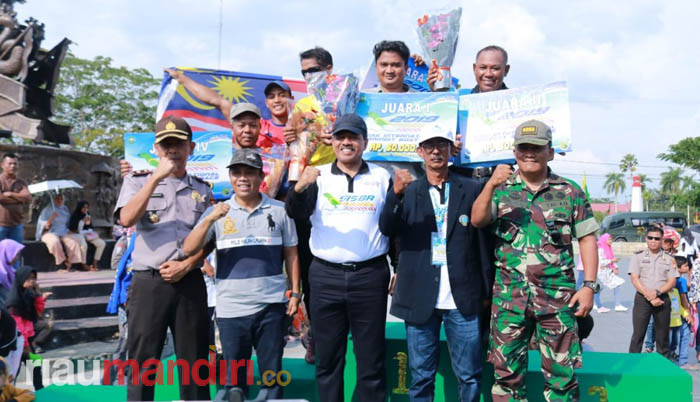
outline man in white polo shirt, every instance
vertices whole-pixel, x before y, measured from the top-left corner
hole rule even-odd
[[[300,297],[296,230],[293,222],[285,212],[283,204],[279,201],[271,199],[258,190],[263,177],[261,156],[254,149],[244,148],[236,150],[228,167],[232,187],[235,193],[232,198],[206,210],[197,225],[185,240],[184,250],[187,255],[193,254],[202,248],[209,250],[215,246],[217,259],[216,274],[216,310],[217,324],[220,330],[224,359],[229,363],[227,389],[236,386],[246,391],[246,369],[241,367],[233,370],[232,361],[249,360],[254,346],[261,376],[270,369],[273,377],[281,370],[285,328],[285,313],[291,316],[296,312]],[[291,299],[287,308],[285,294],[287,281],[282,271],[283,259],[292,285]],[[268,387],[267,397],[271,399],[282,399],[282,388],[279,384]],[[236,379],[230,378],[232,371],[236,371]],[[262,383],[276,383],[273,379]]]
[[[336,158],[334,163],[317,167],[307,166],[287,199],[287,212],[297,221],[311,221],[310,250],[314,257],[309,274],[312,290],[312,310],[316,358],[316,372],[320,401],[344,401],[343,374],[348,331],[352,332],[357,368],[357,399],[364,402],[386,401],[385,358],[385,324],[388,288],[390,275],[386,256],[389,246],[388,238],[379,231],[378,222],[388,189],[392,187],[390,175],[385,169],[365,162],[361,156],[367,145],[367,128],[362,118],[354,114],[342,115],[337,121],[332,134],[332,145]]]

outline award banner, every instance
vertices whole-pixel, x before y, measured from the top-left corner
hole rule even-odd
[[[555,152],[571,152],[572,146],[571,121],[567,83],[562,81],[543,85],[473,94],[467,90],[459,92],[458,132],[462,134],[463,149],[460,155],[460,165],[475,166],[494,163],[484,163],[498,161],[513,161],[513,138],[516,127],[527,120],[536,119],[545,122],[552,130],[552,144]]]
[[[232,143],[231,130],[210,132],[205,131],[193,132],[193,140],[195,147],[193,154],[189,157],[187,165],[187,172],[213,184],[212,190],[215,199],[229,198],[232,193],[227,166],[232,158]],[[125,158],[132,166],[134,170],[153,170],[158,164],[159,159],[154,150],[155,133],[124,133]]]
[[[366,93],[362,92],[357,108],[357,114],[363,117],[367,125],[369,143],[364,154],[365,160],[376,161],[423,162],[415,152],[420,133],[426,130],[445,133],[450,132],[455,133],[457,125],[457,109],[458,103],[457,92],[427,93]]]

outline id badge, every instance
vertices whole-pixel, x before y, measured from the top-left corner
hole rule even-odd
[[[431,232],[431,240],[432,258],[431,265],[444,265],[447,263],[446,252],[446,239],[442,239],[437,232]]]

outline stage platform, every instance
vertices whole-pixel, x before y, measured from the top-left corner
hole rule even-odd
[[[583,352],[583,369],[577,370],[582,402],[615,401],[669,401],[680,402],[691,401],[692,381],[691,376],[666,359],[656,353],[646,354],[631,354]],[[407,364],[405,337],[405,328],[403,324],[389,322],[387,326],[387,389],[390,402],[408,401],[407,389],[411,379]],[[37,392],[37,402],[124,401],[126,394],[125,386],[108,386],[52,385]],[[285,397],[318,401],[313,366],[306,364],[302,358],[284,358],[282,367],[291,374],[291,381],[285,388]],[[436,381],[436,392],[435,401],[453,402],[458,400],[456,381],[452,373],[443,332],[442,336],[439,372]],[[527,380],[529,401],[543,401],[543,377],[540,372],[540,360],[538,352],[530,351]],[[348,348],[345,376],[346,401],[353,400],[352,393],[356,379],[356,367],[350,341]],[[179,400],[178,385],[157,385],[156,390],[156,401]],[[484,371],[482,401],[490,401],[490,387],[493,382],[493,369],[487,364]],[[251,395],[257,395],[259,376],[256,370],[254,384],[251,388]],[[212,386],[212,399],[217,389]]]

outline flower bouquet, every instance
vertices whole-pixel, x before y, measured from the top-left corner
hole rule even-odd
[[[433,66],[438,68],[438,79],[434,87],[436,91],[446,91],[450,89],[451,85],[451,67],[454,60],[458,38],[460,25],[460,21],[462,9],[461,7],[449,12],[431,15],[426,14],[419,18],[417,28],[418,40],[423,50],[425,58],[432,61]]]
[[[289,173],[288,180],[296,182],[319,144],[322,132],[332,130],[333,125],[337,118],[344,114],[354,112],[359,98],[358,79],[352,74],[341,75],[333,74],[329,75],[324,72],[314,74],[306,85],[310,95],[297,102],[293,113],[287,124],[297,133],[297,139],[288,146]]]
[[[286,147],[283,143],[282,145],[275,144],[269,147],[260,147],[260,153],[263,164],[264,179],[260,186],[260,191],[273,198],[277,195],[282,181],[286,164],[285,156],[286,152]]]

